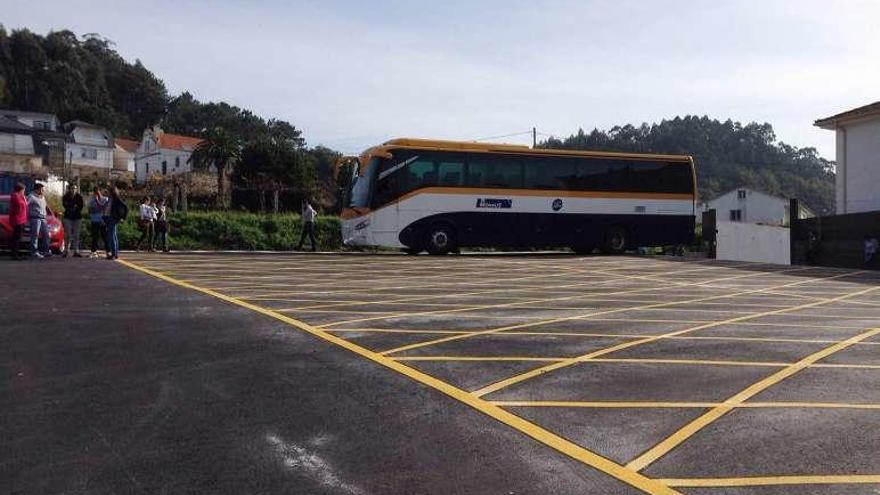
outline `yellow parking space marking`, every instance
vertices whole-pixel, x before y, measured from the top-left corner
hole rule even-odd
[[[270,310],[227,295],[191,284],[123,260],[116,260],[120,264],[173,284],[208,295],[231,304],[239,306],[275,319],[340,347],[410,378],[417,382],[440,392],[550,447],[599,471],[609,475],[646,493],[658,495],[679,494],[679,492],[578,445],[509,412],[447,383],[387,357],[364,348],[321,329]]]
[[[669,337],[680,335],[735,322],[739,322],[771,315],[779,314],[844,299],[848,297],[869,293],[880,288],[880,287],[873,287],[836,298],[808,303],[790,308],[757,313],[721,321],[704,324],[672,332],[655,337],[648,337],[638,340],[624,343],[604,349],[598,350],[563,362],[559,362],[499,381],[474,392],[478,397],[494,392],[506,387],[552,371],[576,364],[585,359],[591,359],[625,349],[645,344]],[[852,275],[850,274],[840,274],[835,276],[807,279],[783,285],[790,286],[814,282],[818,280],[828,280]],[[753,290],[748,293],[762,292],[760,290]]]
[[[488,401],[500,407],[590,408],[610,408],[614,409],[641,408],[694,408],[707,409],[721,406],[724,403],[708,402],[660,402],[638,401],[525,401],[508,400],[504,401]],[[849,409],[880,410],[880,404],[838,403],[781,402],[746,402],[734,406],[735,409],[764,408],[786,408]]]
[[[410,356],[408,357],[399,357],[391,358],[397,361],[463,361],[486,362],[491,362],[496,361],[500,362],[509,361],[522,361],[551,362],[564,360],[564,358],[532,357],[524,356],[520,357],[510,356],[487,356],[483,357],[479,356]]]
[[[469,333],[466,331],[436,330],[421,330],[399,329],[328,329],[325,331],[336,333],[354,332],[355,333],[391,333],[414,334],[456,334]]]
[[[438,311],[415,312],[405,315],[409,317],[451,313],[459,313],[487,309],[505,308],[525,305],[531,303],[543,303],[553,301],[580,299],[584,300],[589,298],[593,294],[577,294],[569,296],[537,299],[530,301],[526,301],[511,303],[475,306],[468,308]],[[724,277],[708,281],[691,283],[687,287],[698,287],[724,280],[729,280],[760,276],[768,273],[760,272]],[[649,286],[642,288],[622,290],[603,294],[604,296],[647,292],[654,291],[669,291],[668,287]],[[375,317],[344,320],[320,325],[321,328],[338,325],[356,323],[386,319],[386,317]],[[621,312],[624,308],[596,313],[590,316]],[[684,301],[659,303],[659,306],[663,306],[697,301]],[[783,271],[799,271],[807,270],[811,268],[797,268]],[[702,300],[709,300],[716,299],[723,296],[712,296]],[[756,292],[756,290],[736,294],[741,295]],[[571,319],[584,318],[584,316],[566,318]],[[645,309],[645,305],[639,308]],[[557,321],[564,321],[564,318]]]
[[[824,344],[836,344],[839,340],[819,339],[804,339],[760,337],[706,336],[697,335],[663,336],[665,334],[647,334],[562,332],[554,331],[541,332],[537,331],[514,331],[486,334],[487,337],[493,337],[501,339],[511,336],[593,338],[623,338],[638,339],[650,337],[662,337],[666,340],[692,340],[771,343]],[[331,332],[392,333],[433,334],[441,334],[464,335],[474,333],[467,330],[434,330],[400,329],[358,328],[351,328],[347,329],[326,329]],[[855,346],[879,346],[880,342],[857,342]],[[676,323],[696,323],[690,320],[675,320]],[[863,327],[844,327],[844,328],[863,329]],[[841,327],[822,327],[820,328],[837,329]]]
[[[834,485],[857,484],[880,484],[880,475],[805,475],[803,476],[763,476],[732,478],[701,478],[685,479],[673,478],[657,480],[668,486],[675,487],[690,487],[694,488],[701,487],[746,487],[769,486],[798,485]]]
[[[530,288],[521,287],[511,288],[500,288],[471,292],[448,294],[437,294],[391,299],[386,302],[401,303],[456,297],[483,296],[488,294],[517,292],[535,290],[541,290],[547,288],[534,286]],[[554,289],[561,289],[599,286],[609,283],[616,283],[622,280],[645,279],[650,277],[642,275],[624,275],[616,274],[609,270],[593,270],[589,274],[614,275],[614,278],[601,280],[554,286]],[[702,267],[691,270],[680,270],[665,272],[661,274],[677,274],[692,271],[700,272],[711,268]],[[347,306],[348,304],[342,303],[340,304],[329,304],[322,306],[315,306],[321,309]],[[534,298],[523,301],[515,301],[525,304],[535,302]],[[384,302],[376,301],[369,304],[381,304]],[[539,302],[544,302],[548,299],[540,299]],[[550,308],[554,309],[571,309],[569,308]],[[529,309],[540,309],[530,306]],[[461,305],[472,307],[474,305]],[[486,274],[482,279],[490,275]],[[581,293],[574,296],[581,296]]]
[[[786,362],[740,361],[724,360],[688,359],[634,358],[590,358],[580,357],[576,358],[544,356],[462,356],[433,355],[429,356],[391,356],[394,360],[401,361],[472,361],[476,362],[483,361],[526,361],[565,362],[575,359],[579,362],[586,363],[637,364],[701,365],[706,366],[774,367],[783,368],[797,364]],[[880,365],[866,364],[829,364],[817,363],[807,366],[807,368],[873,369],[880,369]],[[473,393],[481,394],[479,390]]]
[[[880,328],[874,328],[817,352],[755,383],[693,421],[645,452],[627,465],[631,469],[640,471],[686,440],[694,434],[728,413],[736,405],[742,403],[766,389],[799,372],[820,360],[849,347],[854,343],[864,340],[880,333]],[[880,288],[880,286],[858,292],[864,294]]]
[[[542,326],[550,324],[575,320],[585,320],[593,317],[619,313],[636,310],[645,310],[683,303],[680,301],[672,303],[659,303],[626,308],[617,308],[578,315],[551,319],[542,321],[509,326],[475,332],[469,335],[447,337],[424,342],[411,344],[386,351],[385,354],[391,354],[451,341],[482,335],[536,326]],[[729,298],[747,294],[760,293],[763,289],[754,289],[735,293],[702,297],[683,302],[690,303]],[[702,325],[701,326],[666,334],[663,336],[670,336],[709,327]],[[787,286],[800,284],[822,279],[828,279],[834,277],[824,277],[804,280],[781,285]],[[726,322],[739,321],[747,317],[739,317],[726,320]],[[638,342],[644,343],[656,340],[656,338],[649,338]],[[843,274],[836,277],[848,276]]]

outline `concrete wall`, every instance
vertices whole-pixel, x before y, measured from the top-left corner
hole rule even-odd
[[[790,252],[790,229],[778,226],[760,225],[741,222],[733,222],[725,221],[719,218],[717,225],[717,236],[716,259],[723,260],[770,263],[787,265],[791,264]]]
[[[880,138],[880,117],[875,119],[845,125],[837,130],[837,155],[838,171],[836,187],[836,202],[838,214],[874,211],[880,210]]]
[[[788,200],[771,196],[753,190],[745,189],[746,197],[742,199],[738,197],[738,190],[733,190],[708,202],[707,208],[716,210],[718,221],[730,221],[730,210],[742,210],[742,222],[751,223],[760,223],[772,225],[784,225],[788,223]]]

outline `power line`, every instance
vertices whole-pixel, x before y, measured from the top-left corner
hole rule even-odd
[[[474,141],[483,141],[511,137],[523,135],[531,135],[533,130],[528,130],[526,131],[518,132],[509,134],[494,136],[485,137],[471,140]]]

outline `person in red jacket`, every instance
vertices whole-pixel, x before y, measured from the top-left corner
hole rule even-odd
[[[14,190],[10,198],[9,213],[10,223],[13,229],[11,241],[11,253],[14,260],[22,259],[19,255],[19,247],[25,226],[28,222],[28,212],[27,201],[24,195],[25,186],[21,183],[18,183],[14,186]]]

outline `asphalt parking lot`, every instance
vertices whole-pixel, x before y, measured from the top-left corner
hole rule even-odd
[[[121,263],[85,261],[83,278],[117,295],[143,301],[147,308],[110,316],[129,331],[94,336],[73,346],[93,353],[103,345],[122,346],[138,366],[149,368],[159,354],[178,356],[161,366],[190,370],[195,398],[178,407],[171,440],[167,424],[144,426],[145,443],[166,453],[182,443],[195,459],[164,480],[119,460],[127,456],[109,439],[95,441],[96,448],[115,446],[107,456],[119,470],[91,491],[130,485],[147,492],[206,489],[193,479],[221,479],[212,491],[331,493],[493,493],[880,494],[880,273],[648,257],[311,255],[130,255]],[[282,467],[260,471],[242,453],[218,476],[215,452],[254,434]],[[42,492],[71,487],[58,472],[41,470],[36,452],[29,464],[8,450],[1,465],[31,474],[13,478],[12,492],[30,493],[36,479],[61,478]],[[51,375],[32,382],[13,379],[11,418],[40,409],[29,395],[32,387],[57,387]],[[47,432],[8,430],[3,437],[18,446],[54,433],[72,442],[62,424]],[[203,402],[212,385],[224,402],[221,431],[201,432],[217,413]],[[46,354],[13,354],[14,343],[2,361],[12,376]],[[310,421],[334,443],[293,442]],[[61,374],[67,380],[100,376],[114,391],[113,374],[79,370]],[[143,326],[150,326],[149,339],[131,347],[117,340]],[[116,362],[146,388],[155,375]],[[229,475],[239,468],[259,475],[260,482]],[[2,336],[8,342],[26,327],[23,323]],[[70,354],[62,340],[53,344],[61,357]],[[64,410],[71,391],[56,392]],[[87,313],[88,303],[76,299],[76,308]],[[156,305],[166,310],[153,317],[148,309]]]

